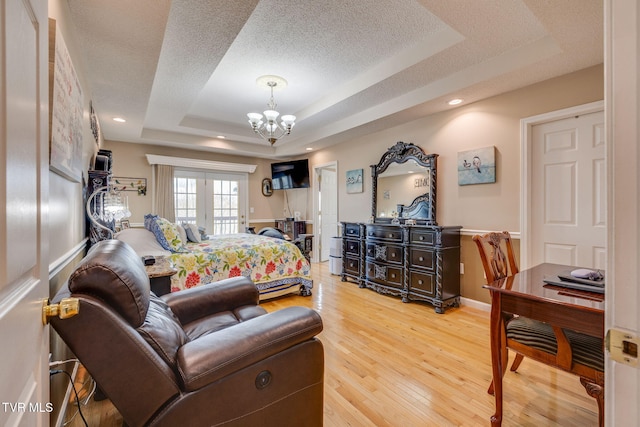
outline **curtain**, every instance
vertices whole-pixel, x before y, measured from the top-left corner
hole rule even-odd
[[[174,167],[169,165],[154,164],[155,172],[155,201],[154,212],[161,217],[166,219],[171,222],[175,222],[174,189]]]

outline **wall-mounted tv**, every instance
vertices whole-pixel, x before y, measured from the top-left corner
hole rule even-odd
[[[306,188],[310,187],[309,171],[307,158],[302,160],[298,160],[276,163],[271,164],[272,184],[274,190],[283,190],[297,188]]]

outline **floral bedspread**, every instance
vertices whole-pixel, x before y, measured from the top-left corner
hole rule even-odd
[[[189,243],[185,246],[188,252],[170,254],[170,258],[178,272],[171,278],[171,291],[173,292],[235,276],[246,276],[256,284],[261,293],[275,287],[298,284],[309,290],[312,286],[309,263],[298,248],[291,242],[264,236],[251,234],[231,234],[233,235],[213,236],[208,240],[201,243]]]

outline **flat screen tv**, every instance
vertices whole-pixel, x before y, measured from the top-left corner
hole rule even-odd
[[[304,159],[302,160],[290,161],[271,164],[272,180],[272,185],[274,190],[282,190],[298,188],[306,188],[310,187],[309,171],[308,166],[308,159]]]

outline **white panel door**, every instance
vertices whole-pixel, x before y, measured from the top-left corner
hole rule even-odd
[[[53,408],[49,402],[48,331],[41,322],[42,299],[48,297],[48,261],[46,241],[41,240],[46,226],[46,200],[48,177],[48,55],[47,43],[48,35],[47,1],[12,0],[0,2],[0,84],[4,99],[0,106],[0,332],[3,344],[0,348],[0,359],[3,365],[0,371],[0,425],[13,426],[21,425],[44,426],[49,424],[49,413]]]
[[[337,184],[337,164],[323,166],[318,173],[319,180],[318,184],[320,203],[320,208],[318,218],[320,222],[319,232],[320,236],[319,242],[320,252],[319,262],[328,261],[332,238],[338,235],[338,229],[337,225],[338,221]]]
[[[606,206],[605,133],[603,112],[596,112],[536,125],[532,129],[532,171],[531,236],[532,242],[531,265],[548,262],[604,269],[606,261]]]

